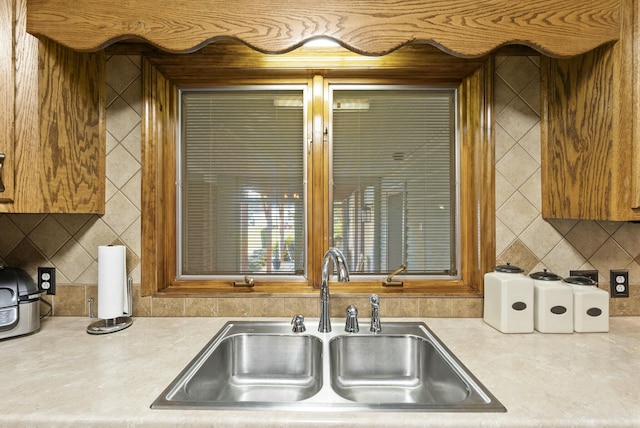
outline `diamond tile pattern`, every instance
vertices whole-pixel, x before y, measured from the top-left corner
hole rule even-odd
[[[609,269],[629,269],[630,274],[631,290],[639,283],[640,263],[640,224],[570,220],[545,220],[541,218],[540,155],[540,84],[539,61],[538,57],[510,56],[497,59],[495,77],[496,143],[496,248],[498,261],[518,264],[529,273],[533,257],[538,263],[532,268],[537,271],[546,268],[560,276],[568,276],[571,269],[595,269],[599,271],[600,284],[606,289],[609,285]],[[630,302],[636,311],[635,315],[640,315],[640,302]],[[617,302],[612,304],[612,314],[616,314]],[[630,300],[638,300],[633,294]]]
[[[567,220],[543,220],[540,215],[540,78],[538,57],[498,56],[496,60],[494,108],[496,145],[496,248],[498,263],[511,262],[530,272],[545,268],[566,277],[571,269],[599,269],[602,287],[608,287],[609,269],[629,269],[632,296],[628,299],[612,299],[611,310],[612,315],[640,315],[640,294],[635,291],[640,279],[640,224]],[[106,214],[102,217],[77,215],[0,214],[0,263],[23,267],[35,277],[38,266],[55,266],[58,270],[58,283],[62,285],[53,301],[55,315],[86,315],[86,297],[96,296],[98,246],[118,243],[127,245],[127,268],[136,285],[140,280],[141,231],[140,227],[141,155],[141,62],[138,56],[115,55],[108,58],[107,154]],[[196,315],[255,316],[263,313],[264,299],[176,299],[142,297],[138,285],[134,289],[134,314],[140,316],[185,316]],[[409,312],[397,316],[481,316],[481,299],[428,298],[418,300]],[[284,308],[273,316],[284,316],[293,313],[290,309],[306,299],[284,298]],[[390,297],[383,303],[389,308],[407,303]],[[317,300],[306,298],[314,309]]]
[[[111,56],[107,63],[108,104],[107,111],[107,201],[105,216],[55,214],[49,215],[20,214],[16,215],[0,214],[0,262],[10,265],[23,267],[35,277],[38,266],[55,266],[57,270],[57,283],[64,285],[97,285],[97,246],[124,243],[128,246],[127,265],[129,273],[138,272],[133,279],[140,283],[139,269],[141,245],[140,227],[141,143],[140,123],[141,99],[141,81],[140,58],[125,56]],[[70,305],[68,299],[86,296],[84,292],[78,293],[75,287],[60,287],[54,301],[54,315],[85,315],[85,313],[70,313],[68,307],[80,308],[84,312],[85,302],[75,302]],[[69,296],[62,296],[68,292]]]

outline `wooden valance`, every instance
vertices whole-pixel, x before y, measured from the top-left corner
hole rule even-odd
[[[310,39],[321,37],[332,38],[355,52],[374,55],[384,54],[410,43],[428,43],[459,57],[480,57],[503,45],[522,44],[552,57],[566,57],[581,54],[608,42],[618,40],[620,33],[620,0],[371,0],[236,0],[131,0],[119,2],[100,0],[28,0],[27,31],[38,36],[43,36],[78,51],[96,51],[125,39],[143,40],[167,52],[180,53],[192,52],[216,40],[235,39],[263,52],[280,53],[294,49]]]

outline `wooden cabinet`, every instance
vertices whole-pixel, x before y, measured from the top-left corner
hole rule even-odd
[[[2,180],[5,190],[0,193],[0,212],[21,213],[104,213],[105,197],[105,157],[106,133],[104,120],[106,85],[104,52],[87,54],[74,52],[48,40],[40,41],[26,32],[26,0],[2,0],[0,8],[0,153],[4,154]]]
[[[14,78],[12,57],[13,49],[13,13],[12,2],[3,0],[0,4],[0,184],[0,201],[13,199],[13,162],[14,158],[13,153],[13,119],[14,115],[13,108],[14,104],[13,99]]]
[[[640,58],[640,21],[639,0],[622,0],[621,5],[621,36],[619,41],[601,46],[585,54],[569,59],[544,58],[541,62],[542,82],[542,215],[546,218],[565,218],[626,221],[640,219],[640,76],[638,65]]]

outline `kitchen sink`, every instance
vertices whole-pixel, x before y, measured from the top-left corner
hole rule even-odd
[[[483,412],[505,412],[505,408],[456,358],[424,323],[406,322],[384,322],[382,333],[346,333],[339,331],[320,333],[309,328],[304,333],[293,333],[289,322],[271,321],[233,321],[227,323],[184,369],[150,406],[155,409],[221,409],[344,410]]]
[[[456,370],[431,342],[414,335],[344,335],[334,338],[330,343],[331,385],[334,391],[342,397],[355,402],[372,404],[381,403],[398,404],[402,403],[426,406],[450,406],[465,402],[470,397],[471,389]]]
[[[244,403],[288,403],[304,400],[314,395],[321,389],[323,380],[322,341],[317,337],[306,335],[281,334],[283,329],[274,326],[250,323],[235,323],[226,325],[222,330],[198,355],[179,376],[170,389],[155,401],[152,407],[192,407],[196,408],[217,407],[244,407]]]

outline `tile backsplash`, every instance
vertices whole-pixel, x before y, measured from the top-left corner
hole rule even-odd
[[[629,298],[611,299],[611,315],[640,315],[640,224],[568,220],[544,220],[541,216],[540,151],[540,75],[538,57],[504,56],[496,58],[495,85],[496,181],[496,248],[498,264],[510,262],[523,268],[527,273],[546,269],[566,277],[571,269],[594,269],[599,271],[601,288],[609,289],[609,269],[628,269],[631,285]],[[49,214],[0,214],[0,263],[24,268],[35,277],[38,266],[55,266],[57,270],[57,295],[45,297],[52,300],[54,315],[87,316],[87,298],[97,296],[97,250],[99,245],[120,244],[128,246],[127,267],[135,285],[140,283],[141,225],[141,65],[139,56],[116,55],[107,59],[108,105],[107,109],[106,210],[105,216]],[[295,313],[318,316],[318,297],[190,298],[163,298],[141,297],[139,286],[134,286],[134,316],[288,316]],[[385,298],[381,309],[386,316],[407,317],[482,317],[482,298],[425,298]],[[360,307],[368,307],[365,297]],[[336,301],[347,298],[333,296]]]

